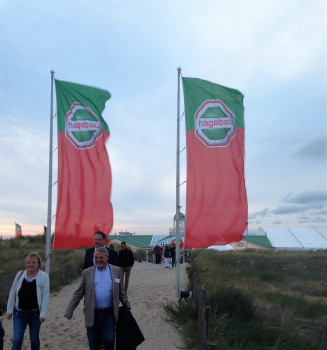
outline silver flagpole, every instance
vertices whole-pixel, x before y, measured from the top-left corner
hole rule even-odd
[[[179,257],[180,251],[180,211],[180,81],[181,69],[179,66],[177,70],[178,72],[178,80],[177,103],[177,141],[176,164],[176,297],[180,296],[179,295],[180,283],[180,255]]]
[[[46,241],[46,255],[45,270],[48,275],[50,274],[50,266],[51,244],[51,224],[52,190],[52,165],[53,149],[52,151],[53,145],[53,89],[54,75],[55,71],[51,70],[51,88],[50,111],[50,132],[49,155],[49,169],[48,192],[48,209],[47,218]]]

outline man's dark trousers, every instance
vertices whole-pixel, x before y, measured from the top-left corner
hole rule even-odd
[[[93,327],[87,327],[87,335],[89,343],[90,350],[98,350],[100,347],[100,345],[103,345],[105,350],[114,350],[115,340],[115,320],[114,315],[113,308],[108,309],[103,310],[99,309],[95,309],[94,318],[94,323]]]

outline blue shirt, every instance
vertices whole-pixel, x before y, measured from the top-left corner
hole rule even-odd
[[[108,265],[102,270],[98,269],[98,267],[95,267],[94,281],[95,297],[95,308],[99,309],[113,307],[112,294],[112,279],[110,269]]]

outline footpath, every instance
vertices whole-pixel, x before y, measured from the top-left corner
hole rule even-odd
[[[160,304],[166,301],[177,301],[175,288],[176,284],[176,270],[172,268],[165,269],[163,265],[158,265],[147,263],[139,263],[135,262],[131,272],[128,296],[132,307],[131,311],[139,326],[146,340],[136,349],[141,350],[159,350],[176,349],[181,346],[181,342],[173,327],[163,320],[164,314]],[[41,349],[84,350],[88,350],[88,345],[84,321],[83,308],[83,301],[81,301],[74,313],[72,320],[67,320],[64,316],[65,309],[74,291],[79,284],[79,279],[73,283],[65,287],[58,293],[50,296],[48,312],[46,321],[42,324],[40,336],[41,344]],[[3,325],[6,332],[4,342],[4,350],[10,350],[12,342],[13,332],[12,321],[5,319]],[[186,264],[180,265],[180,289],[184,290],[187,283],[185,270]],[[30,346],[27,327],[24,342],[22,349],[26,350],[30,349]]]

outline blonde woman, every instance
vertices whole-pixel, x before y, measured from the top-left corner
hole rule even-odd
[[[18,272],[13,282],[9,295],[7,306],[7,319],[11,319],[13,315],[14,338],[12,350],[20,350],[22,346],[25,331],[27,324],[29,327],[29,331],[31,346],[32,350],[40,350],[40,342],[39,335],[41,323],[45,321],[49,297],[49,276],[43,271],[39,269],[42,265],[42,261],[38,253],[32,252],[25,258],[25,265],[26,269]]]

